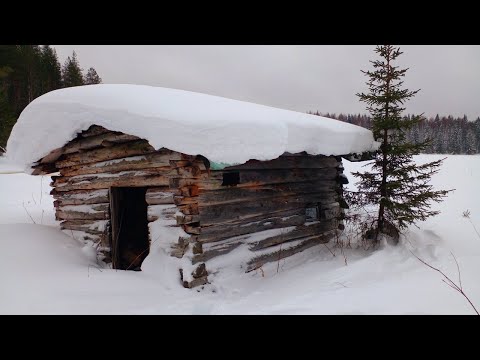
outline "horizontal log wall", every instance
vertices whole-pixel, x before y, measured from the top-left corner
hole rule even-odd
[[[81,240],[93,241],[105,254],[109,256],[110,228],[110,210],[109,187],[129,187],[133,186],[148,187],[146,198],[148,206],[148,221],[154,221],[161,217],[168,218],[175,223],[177,210],[173,198],[178,195],[190,195],[196,192],[186,188],[181,191],[169,189],[170,178],[187,177],[195,180],[207,172],[204,162],[195,156],[189,156],[165,149],[155,150],[146,141],[135,136],[111,131],[94,125],[63,147],[53,151],[38,162],[34,169],[38,175],[44,170],[59,171],[60,176],[51,176],[53,189],[51,193],[55,200],[56,218],[61,221],[61,229],[75,238]],[[179,219],[183,226],[199,220],[187,214],[184,219]],[[168,211],[159,212],[157,206],[170,204],[175,208]]]
[[[292,255],[309,247],[329,241],[339,226],[339,220],[341,212],[340,203],[342,193],[341,158],[295,154],[287,154],[271,161],[260,161],[252,160],[242,165],[228,167],[223,170],[211,171],[208,178],[194,179],[185,178],[171,179],[170,186],[183,193],[174,197],[174,201],[185,215],[176,220],[191,237],[195,250],[194,263],[204,262],[214,257],[228,253],[244,243],[252,252],[252,258],[247,261],[247,272],[267,262]],[[273,235],[256,242],[251,240],[265,230],[294,228],[286,234]],[[318,215],[317,221],[307,219],[306,208],[317,207]],[[292,242],[296,244],[280,254],[278,248]]]

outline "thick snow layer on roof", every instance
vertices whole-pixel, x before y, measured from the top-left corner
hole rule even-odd
[[[245,162],[250,159],[265,160],[276,158],[285,152],[296,153],[304,151],[310,154],[339,155],[375,150],[377,146],[370,131],[357,126],[322,117],[209,95],[180,90],[139,85],[101,84],[62,89],[50,92],[36,99],[25,108],[13,129],[7,144],[7,156],[10,160],[27,168],[54,149],[61,147],[75,137],[77,133],[94,124],[113,130],[147,139],[157,149],[162,147],[188,154],[201,154],[213,162],[232,164]]]

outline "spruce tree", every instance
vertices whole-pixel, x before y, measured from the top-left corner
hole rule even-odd
[[[4,67],[0,67],[0,153],[2,153],[6,146],[6,144],[12,128],[15,123],[16,119],[13,114],[8,99],[6,92],[7,86],[5,80],[13,70],[13,69],[7,66],[2,66]]]
[[[392,234],[392,226],[398,232],[410,225],[438,214],[440,211],[430,210],[431,202],[441,202],[450,190],[435,190],[429,183],[432,175],[438,172],[443,159],[420,165],[414,162],[413,156],[418,154],[427,147],[428,141],[417,143],[410,143],[406,141],[406,132],[423,119],[422,115],[407,117],[402,117],[405,102],[415,96],[419,90],[413,91],[402,88],[403,83],[402,79],[408,69],[402,69],[392,64],[402,53],[399,48],[388,45],[376,46],[375,52],[382,58],[371,62],[374,70],[368,71],[362,71],[368,78],[367,84],[370,92],[357,94],[361,102],[365,102],[372,117],[372,129],[374,137],[381,144],[379,149],[374,156],[371,171],[352,173],[359,179],[357,192],[350,194],[350,200],[356,205],[364,207],[373,205],[378,207],[378,211],[370,224],[370,228],[373,232],[375,241],[379,239],[379,234]]]
[[[61,67],[57,55],[56,50],[52,48],[48,45],[44,45],[41,51],[41,80],[42,94],[46,93],[50,91],[58,89],[62,87],[62,80]]]
[[[477,118],[474,123],[474,130],[476,135],[477,141],[477,153],[480,153],[480,117],[477,117]]]
[[[39,80],[40,58],[41,51],[39,45],[17,45],[18,62],[15,66],[15,73],[14,77],[20,82],[16,84],[20,88],[19,101],[22,109],[37,97],[41,95],[40,84]]]
[[[62,69],[62,79],[63,87],[70,87],[84,85],[83,75],[82,74],[82,70],[80,67],[75,51],[73,51],[72,58],[68,57],[67,58]]]
[[[98,84],[102,83],[102,79],[99,76],[96,71],[92,66],[91,68],[89,68],[86,75],[85,74],[84,83],[85,85]]]

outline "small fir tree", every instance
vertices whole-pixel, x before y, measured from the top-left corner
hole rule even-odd
[[[93,67],[89,68],[86,75],[85,74],[84,83],[85,85],[98,84],[102,83],[102,80]]]
[[[84,85],[84,81],[81,68],[76,55],[75,51],[73,51],[72,58],[68,57],[67,58],[62,69],[62,79],[63,87],[68,87],[79,86]]]
[[[378,212],[371,225],[375,240],[378,240],[379,234],[392,234],[392,226],[397,232],[418,221],[423,221],[429,217],[437,215],[440,211],[430,210],[431,202],[441,202],[450,190],[435,190],[429,183],[432,175],[438,172],[443,159],[420,165],[416,164],[413,159],[413,155],[417,155],[428,146],[429,142],[413,143],[406,142],[406,132],[423,120],[421,116],[402,117],[405,102],[415,96],[419,90],[413,91],[402,88],[403,83],[402,79],[408,69],[401,69],[393,64],[397,57],[403,53],[399,49],[390,45],[376,46],[375,52],[382,58],[371,62],[373,66],[373,71],[361,71],[369,78],[367,82],[369,93],[358,93],[359,100],[367,104],[367,109],[372,117],[372,129],[374,137],[381,144],[379,150],[374,156],[371,171],[352,173],[359,179],[358,186],[358,191],[350,194],[350,201],[355,205],[364,207],[373,205],[378,206]]]
[[[55,49],[50,47],[49,45],[44,45],[41,51],[41,90],[42,94],[46,93],[50,91],[58,89],[62,87],[62,81],[61,66],[58,60],[58,57]]]

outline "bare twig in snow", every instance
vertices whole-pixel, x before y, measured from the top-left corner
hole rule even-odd
[[[278,274],[279,270],[280,262],[281,258],[282,248],[282,244],[280,244],[278,259],[277,264],[277,269],[276,271]]]
[[[155,240],[151,242],[151,244],[138,255],[135,258],[129,265],[125,270],[129,270],[131,266],[135,263],[138,258],[143,255],[146,251],[150,249],[153,244],[160,238],[160,234]]]
[[[89,264],[88,267],[88,276],[86,277],[89,277],[89,271],[90,267],[94,267],[95,268],[101,272],[103,272],[99,267],[95,266],[93,266]]]
[[[43,176],[42,174],[40,181],[41,179],[40,184],[40,204],[42,203],[43,187]]]
[[[458,285],[453,282],[448,276],[439,269],[429,264],[425,261],[417,256],[414,252],[410,250],[410,251],[414,257],[415,257],[421,262],[428,267],[440,273],[445,279],[441,280],[448,285],[450,287],[464,296],[476,313],[478,315],[480,315],[476,308],[471,301],[464,291],[461,282],[461,275],[459,265],[455,257],[452,252],[451,254],[455,261],[457,266],[458,271],[459,283]]]
[[[479,238],[480,238],[480,234],[478,230],[476,228],[470,217],[470,212],[471,211],[467,210],[466,211],[462,213],[463,217],[467,218],[471,224],[476,233]]]
[[[452,252],[450,252],[456,264],[457,268],[458,275],[459,281],[459,285],[460,289],[463,289],[461,279],[461,275],[460,268],[458,262],[456,258]]]
[[[333,256],[334,257],[336,257],[335,253],[333,253],[331,249],[325,244],[323,244],[329,251]]]
[[[343,255],[345,263],[345,266],[348,266],[347,258],[344,252],[343,247],[341,249],[341,254]]]
[[[24,204],[24,202],[22,202],[22,205],[25,210],[27,214],[30,218],[35,225],[36,223],[31,215],[27,209]]]

